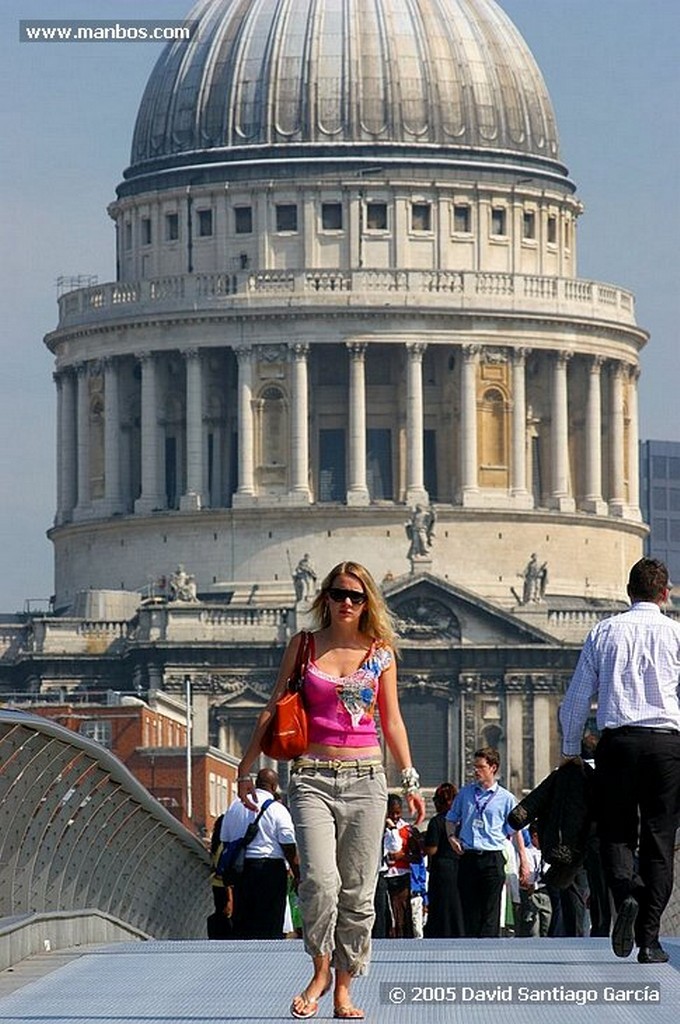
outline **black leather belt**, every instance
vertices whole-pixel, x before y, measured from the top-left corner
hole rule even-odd
[[[652,727],[633,725],[627,725],[615,728],[606,728],[602,733],[624,735],[647,734],[655,734],[680,735],[680,730],[672,728]]]

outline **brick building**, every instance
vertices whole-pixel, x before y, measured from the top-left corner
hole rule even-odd
[[[30,698],[31,710],[99,743],[116,755],[157,800],[185,825],[204,837],[209,837],[216,818],[226,807],[235,793],[236,759],[213,747],[192,745],[190,773],[187,760],[187,727],[186,704],[177,697],[157,691],[151,691],[147,701],[135,696],[108,691],[72,694],[52,693]]]

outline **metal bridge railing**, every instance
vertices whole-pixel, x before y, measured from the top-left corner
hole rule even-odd
[[[131,925],[151,938],[205,938],[205,919],[213,908],[209,882],[209,857],[201,842],[148,793],[119,760],[98,744],[47,719],[26,712],[1,710],[0,715],[0,919],[26,913],[49,913],[94,908]]]

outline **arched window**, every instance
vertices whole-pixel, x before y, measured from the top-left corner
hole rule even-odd
[[[484,487],[508,487],[508,403],[502,391],[496,387],[489,387],[483,393],[479,411],[479,425],[481,464],[480,469],[480,485]]]
[[[91,399],[90,408],[90,463],[89,467],[90,473],[90,494],[93,499],[103,498],[105,494],[105,485],[104,476],[105,472],[104,449],[104,402],[101,394],[97,394]]]
[[[256,405],[258,430],[258,480],[261,493],[278,493],[286,489],[287,481],[289,438],[288,405],[286,395],[278,385],[268,385],[260,394],[259,401]]]

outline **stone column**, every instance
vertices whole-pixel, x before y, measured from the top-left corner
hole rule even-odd
[[[610,373],[610,417],[609,428],[610,450],[610,485],[609,508],[610,514],[614,516],[624,516],[626,501],[624,475],[624,397],[623,393],[624,371],[623,363],[618,362],[611,364]]]
[[[460,498],[463,505],[475,503],[475,499],[479,492],[478,479],[478,463],[477,396],[477,370],[479,362],[480,347],[475,345],[464,345],[462,349],[463,359],[461,377],[461,414],[460,459],[461,473]]]
[[[538,781],[543,779],[549,774],[553,767],[551,762],[549,745],[546,741],[546,737],[550,736],[551,726],[554,716],[554,709],[549,694],[538,690],[535,683],[533,692],[534,714],[534,779]]]
[[[424,483],[424,423],[422,366],[423,356],[427,346],[423,343],[407,343],[407,415],[406,500],[409,505],[427,504],[429,500]]]
[[[369,504],[370,498],[367,485],[366,460],[366,422],[365,363],[366,343],[347,343],[350,362],[349,387],[349,476],[347,498],[347,504],[356,506]]]
[[[123,512],[123,501],[121,487],[121,458],[120,445],[121,439],[119,385],[119,360],[115,357],[107,357],[103,360],[105,413],[104,430],[104,449],[105,505],[107,514],[111,515]]]
[[[89,363],[83,362],[76,366],[77,382],[77,504],[74,510],[74,519],[85,517],[91,508],[90,466],[90,422]]]
[[[161,439],[158,422],[158,392],[156,355],[150,351],[136,355],[141,367],[141,495],[135,502],[135,513],[145,514],[165,507],[166,502],[160,474],[161,454],[159,450]]]
[[[252,349],[243,347],[235,349],[238,363],[238,488],[232,499],[234,504],[251,504],[255,493],[254,470],[254,422],[252,402],[253,354]]]
[[[202,363],[200,352],[195,348],[182,351],[186,370],[186,451],[187,479],[186,492],[180,497],[180,511],[197,511],[203,506],[204,476],[203,426],[203,396]]]
[[[526,395],[526,358],[531,350],[524,348],[511,350],[512,380],[512,453],[511,476],[511,493],[515,505],[524,508],[533,507],[533,500],[527,485],[527,418]]]
[[[293,344],[290,349],[292,365],[291,456],[291,499],[307,503],[311,501],[309,486],[309,430],[308,369],[309,346],[305,344]]]
[[[555,353],[553,367],[552,408],[551,429],[551,464],[552,468],[551,493],[548,499],[548,507],[569,513],[575,510],[575,503],[569,492],[569,440],[568,417],[568,364],[572,353],[565,351]]]
[[[586,400],[585,459],[586,477],[583,510],[606,516],[608,509],[602,497],[601,414],[601,368],[604,361],[602,357],[594,356],[588,367],[588,380]]]
[[[73,369],[69,368],[54,374],[54,378],[57,388],[57,506],[55,524],[59,525],[70,521],[77,501],[77,433],[76,410],[76,378]]]
[[[639,505],[639,427],[638,404],[638,382],[640,374],[640,369],[638,365],[629,367],[628,392],[628,405],[629,415],[628,438],[628,517],[639,521],[642,517]]]

